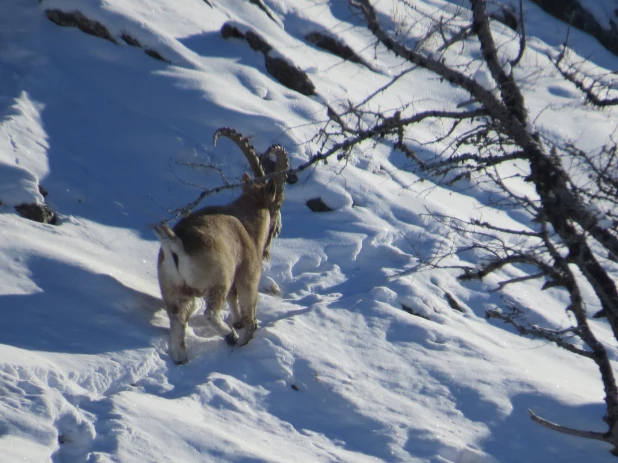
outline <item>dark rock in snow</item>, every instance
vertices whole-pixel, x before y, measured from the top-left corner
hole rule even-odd
[[[141,48],[143,48],[141,44],[137,39],[126,33],[123,33],[121,36],[122,40],[129,45]]]
[[[410,314],[427,320],[431,320],[429,317],[419,312],[414,311],[412,308],[402,303],[401,302],[402,309],[406,312]]]
[[[31,204],[23,204],[15,206],[15,210],[23,217],[27,219],[46,224],[50,224],[55,225],[57,221],[56,214],[50,209],[48,205],[44,204],[39,204],[33,203]]]
[[[314,212],[329,212],[335,210],[331,208],[320,198],[318,197],[308,200],[306,203],[310,210]]]
[[[262,37],[252,31],[248,31],[245,35],[245,39],[253,50],[261,52],[266,55],[272,50],[272,46],[265,41]]]
[[[309,42],[343,59],[360,64],[364,64],[357,54],[348,46],[335,38],[318,32],[313,32],[305,36],[305,39]]]
[[[170,64],[171,62],[163,57],[160,53],[152,49],[145,49],[144,51],[147,55],[160,61],[166,62],[166,63]]]
[[[239,29],[232,25],[228,23],[224,23],[220,30],[220,32],[221,36],[225,39],[232,38],[242,38],[246,37],[244,35]]]
[[[310,96],[315,94],[315,86],[309,78],[306,73],[286,60],[281,58],[276,58],[266,55],[265,60],[266,64],[266,68],[270,75],[279,81],[283,85],[304,95]]]
[[[253,50],[258,51],[264,54],[266,69],[269,74],[283,85],[304,95],[310,96],[315,94],[315,86],[305,72],[286,59],[278,57],[271,56],[270,53],[273,49],[271,45],[259,35],[251,31],[244,33],[230,23],[225,23],[220,30],[220,33],[223,38],[244,38]]]
[[[48,9],[44,12],[50,20],[56,24],[65,27],[75,27],[88,34],[110,41],[115,44],[118,43],[103,24],[88,18],[78,11],[66,12],[56,9]],[[166,59],[157,51],[143,47],[137,39],[126,33],[121,34],[122,40],[129,45],[142,48],[146,54],[158,60],[170,63],[170,61]]]
[[[88,34],[108,40],[114,43],[117,43],[105,26],[98,22],[89,19],[80,12],[78,11],[66,12],[56,9],[47,9],[45,12],[46,16],[53,22],[58,25],[65,27],[76,27]]]

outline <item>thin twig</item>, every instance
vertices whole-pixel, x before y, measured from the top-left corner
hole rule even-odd
[[[530,280],[541,278],[547,275],[542,271],[537,273],[511,279],[503,281],[498,283],[496,287],[487,291],[491,293],[499,291],[503,289],[508,285],[512,284],[519,283]]]

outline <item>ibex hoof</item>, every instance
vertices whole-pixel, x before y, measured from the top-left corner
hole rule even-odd
[[[175,357],[177,358],[173,358],[174,363],[177,365],[183,365],[189,362],[186,354],[183,355],[179,355]]]
[[[238,335],[234,330],[227,335],[225,337],[225,341],[226,341],[228,345],[232,346],[237,345],[238,341]]]
[[[257,328],[257,324],[250,324],[249,326],[245,328],[245,330],[242,335],[238,342],[238,346],[242,346],[246,344],[252,339],[253,335]]]
[[[233,326],[234,329],[239,330],[245,327],[242,321],[236,321],[238,322],[234,322],[232,326]]]

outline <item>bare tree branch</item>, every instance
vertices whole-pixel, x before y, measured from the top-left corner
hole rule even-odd
[[[531,280],[536,279],[542,278],[546,276],[546,272],[539,272],[537,273],[528,275],[520,277],[514,278],[499,282],[495,288],[489,290],[490,293],[500,291],[504,289],[507,285],[519,283]]]
[[[613,90],[618,90],[614,87],[610,87],[602,83],[600,78],[594,78],[581,72],[581,66],[577,66],[569,65],[564,63],[568,55],[569,51],[568,45],[570,30],[569,26],[566,39],[562,49],[556,60],[549,59],[564,79],[574,84],[586,97],[586,101],[597,107],[605,107],[618,105],[618,96],[612,98],[602,97],[598,94],[604,90],[606,94]],[[588,84],[585,83],[588,79]]]
[[[532,420],[541,425],[547,428],[561,433],[584,438],[598,440],[606,442],[609,442],[608,438],[607,433],[603,433],[590,431],[584,431],[566,427],[557,424],[544,419],[535,414],[532,410],[529,410],[530,415]]]
[[[590,359],[594,359],[594,353],[583,350],[564,340],[565,335],[578,335],[577,328],[573,327],[563,330],[551,330],[532,325],[523,325],[516,320],[523,317],[520,309],[512,308],[510,312],[505,314],[496,309],[486,311],[486,319],[498,319],[512,326],[522,335],[549,341],[570,352]]]
[[[520,62],[524,55],[525,50],[526,46],[526,31],[525,26],[523,4],[523,0],[519,0],[519,36],[520,37],[519,50],[518,54],[515,59],[510,61],[511,67],[512,69],[516,67]]]
[[[513,114],[522,125],[526,125],[527,115],[523,97],[516,83],[512,74],[506,74],[498,59],[498,55],[490,28],[490,23],[486,11],[486,4],[484,0],[471,0],[474,21],[473,22],[473,30],[477,35],[480,42],[484,60],[500,90],[503,101],[511,114]]]

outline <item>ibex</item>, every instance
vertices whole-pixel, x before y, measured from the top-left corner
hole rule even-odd
[[[155,231],[161,243],[158,259],[158,279],[165,307],[170,320],[170,348],[172,360],[177,364],[187,363],[185,332],[188,319],[195,309],[194,298],[203,297],[206,304],[205,317],[208,324],[230,344],[244,345],[249,342],[257,328],[256,311],[262,260],[268,258],[271,241],[281,230],[280,208],[283,200],[285,174],[275,175],[264,183],[253,183],[247,172],[243,176],[244,185],[241,196],[228,205],[204,207],[181,219],[172,230],[164,222],[155,226]],[[236,143],[245,155],[250,165],[255,178],[265,176],[259,157],[247,139],[233,129],[221,128],[214,135],[215,145],[219,136],[226,136]],[[288,155],[281,145],[272,145],[261,158],[266,160],[272,152],[276,155],[275,173],[288,170]],[[229,304],[233,322],[229,326],[221,317],[221,312],[226,299]],[[245,328],[240,338],[235,330]]]

